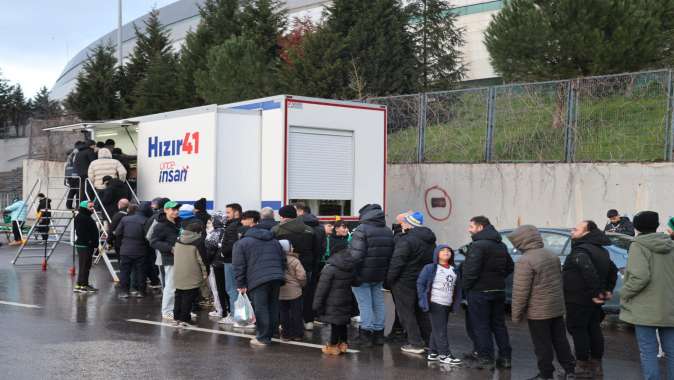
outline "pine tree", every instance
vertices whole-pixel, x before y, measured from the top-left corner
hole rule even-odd
[[[280,42],[281,35],[286,28],[287,24],[287,12],[278,0],[250,0],[244,7],[241,15],[242,27],[242,35],[253,42],[265,51],[268,62],[274,61],[279,57],[281,49]]]
[[[411,27],[414,37],[418,64],[419,84],[422,91],[450,89],[464,77],[465,70],[460,49],[465,43],[463,35],[463,30],[456,25],[457,16],[452,10],[450,3],[444,0],[414,0],[407,6],[411,16]]]
[[[507,2],[499,14],[494,17],[486,32],[485,41],[494,69],[508,81],[524,81],[558,79],[633,71],[659,66],[671,56],[670,43],[674,17],[674,0],[630,0],[583,1],[565,0],[555,1],[513,0]]]
[[[38,119],[48,119],[52,117],[59,116],[61,113],[61,108],[58,101],[50,99],[49,92],[45,86],[42,86],[33,98],[32,101],[32,116]]]
[[[266,96],[272,92],[275,84],[274,69],[267,61],[266,50],[245,37],[232,37],[221,45],[214,48],[209,52],[207,64],[208,70],[197,72],[196,81],[198,94],[205,99],[207,103],[216,103],[220,104]]]
[[[23,93],[22,87],[18,84],[12,87],[9,97],[9,111],[8,113],[10,125],[13,125],[15,129],[15,136],[20,137],[25,135],[25,130],[26,124],[30,115],[30,104],[26,99]]]
[[[82,119],[89,121],[113,119],[120,116],[120,103],[116,73],[116,64],[115,51],[112,46],[98,45],[90,54],[78,76],[75,90],[68,95],[65,102],[66,107]]]
[[[2,77],[0,71],[0,137],[4,137],[8,135],[7,127],[9,123],[9,114],[10,102],[11,86],[8,85],[7,80]]]
[[[180,108],[180,101],[175,95],[175,90],[178,81],[178,77],[176,72],[177,64],[177,56],[170,52],[163,55],[159,53],[154,57],[149,60],[147,69],[145,75],[135,87],[133,95],[134,102],[133,107],[133,113],[136,115],[143,115],[159,113],[174,110]]]
[[[196,30],[188,32],[180,54],[178,72],[178,78],[177,95],[183,107],[192,107],[204,104],[204,99],[199,96],[196,90],[195,76],[198,71],[206,71],[206,66],[209,50],[226,40],[241,33],[239,0],[207,0],[199,9],[201,21]]]

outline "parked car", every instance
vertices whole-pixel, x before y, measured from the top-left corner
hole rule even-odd
[[[626,267],[629,247],[634,239],[632,236],[615,233],[606,233],[607,237],[611,240],[612,245],[606,247],[609,253],[611,259],[619,270],[618,277],[612,299],[602,306],[606,313],[618,313],[620,309],[620,291],[622,287],[625,268]],[[563,264],[566,258],[571,252],[571,229],[555,228],[539,228],[545,247],[557,254]],[[499,230],[504,243],[508,249],[513,261],[517,262],[522,253],[517,250],[506,236],[514,230],[512,229]],[[469,245],[460,247],[456,255],[455,261],[459,266],[465,259],[465,254]],[[512,275],[507,278],[506,293],[507,303],[510,303],[512,291]]]

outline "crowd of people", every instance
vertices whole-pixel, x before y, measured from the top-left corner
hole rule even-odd
[[[161,318],[182,327],[193,325],[200,299],[213,297],[214,310],[208,314],[224,326],[240,323],[234,317],[237,299],[244,294],[250,299],[255,316],[255,323],[238,326],[257,330],[251,346],[269,346],[276,335],[283,341],[301,341],[315,323],[330,324],[330,336],[322,351],[328,355],[340,355],[355,343],[360,349],[384,344],[386,316],[385,288],[391,292],[399,325],[404,330],[407,342],[400,349],[410,354],[425,355],[426,360],[454,366],[466,363],[474,369],[511,368],[511,349],[506,321],[506,281],[513,273],[512,322],[527,321],[536,356],[539,373],[531,379],[554,379],[554,357],[559,362],[563,378],[601,378],[603,371],[604,341],[600,324],[605,316],[601,306],[612,298],[618,272],[605,247],[612,243],[594,221],[581,221],[572,231],[572,248],[563,265],[555,254],[545,248],[540,232],[532,225],[522,225],[506,236],[521,255],[515,264],[501,235],[486,217],[477,215],[468,222],[472,239],[459,266],[457,254],[448,244],[438,244],[435,234],[424,223],[424,214],[412,211],[397,215],[397,228],[388,228],[380,205],[370,204],[360,208],[358,226],[351,232],[347,223],[339,220],[320,223],[305,204],[285,205],[278,210],[278,222],[272,209],[244,211],[238,203],[227,204],[225,211],[207,212],[205,198],[190,205],[159,198],[140,204],[121,202],[115,216],[114,245],[120,256],[120,298],[145,297],[148,287],[162,290]],[[635,215],[633,227],[638,233],[630,249],[621,297],[621,320],[635,325],[645,379],[659,379],[658,344],[665,351],[670,378],[674,372],[674,305],[663,301],[674,289],[674,243],[672,236],[656,232],[660,223],[656,212],[645,211]],[[98,244],[98,232],[91,216],[94,204],[82,201],[75,222],[80,268],[75,292],[88,293],[97,291],[87,282],[92,253]],[[465,312],[466,336],[474,349],[460,357],[453,354],[450,342],[461,337],[449,337],[447,327],[451,313]],[[360,321],[356,339],[349,339],[348,327],[355,315]],[[617,218],[609,224],[625,226],[625,221]],[[567,338],[567,331],[573,340],[573,352]],[[669,230],[674,229],[674,221],[669,221]]]

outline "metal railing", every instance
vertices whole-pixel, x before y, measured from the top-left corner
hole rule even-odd
[[[382,104],[388,106],[388,163],[476,162],[582,162],[603,161],[616,162],[671,161],[674,147],[672,70],[657,70],[651,71],[567,80],[495,86],[368,99],[370,103]]]

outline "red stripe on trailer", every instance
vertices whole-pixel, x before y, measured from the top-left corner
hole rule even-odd
[[[284,144],[284,186],[283,184],[284,189],[284,193],[283,197],[284,201],[283,203],[284,205],[288,204],[288,199],[287,195],[288,191],[287,179],[288,177],[288,168],[287,164],[288,160],[288,134],[289,130],[288,123],[288,99],[286,96],[284,99]]]

